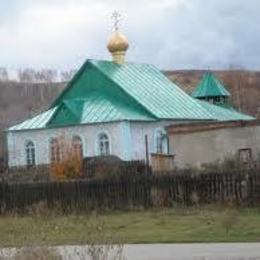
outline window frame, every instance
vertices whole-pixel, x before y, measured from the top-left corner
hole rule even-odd
[[[246,164],[251,162],[252,160],[252,148],[242,148],[244,149],[239,149],[238,151],[239,161],[242,163]],[[245,160],[245,156],[247,157]]]
[[[84,145],[83,138],[79,135],[73,135],[72,138],[72,144],[73,152],[77,153],[78,151],[76,150],[80,150],[79,151],[80,158],[84,158]],[[75,146],[80,146],[80,149],[77,149],[79,148]]]
[[[156,128],[154,132],[154,150],[155,154],[160,154],[165,155],[169,154],[169,150],[168,137],[166,132],[165,129],[161,128]],[[161,146],[159,150],[159,146],[158,143],[159,137],[159,132],[161,136],[162,137],[163,135],[163,138],[161,138],[161,142],[160,140]]]
[[[59,140],[60,139],[56,137],[52,137],[51,139],[50,137],[49,144],[49,156],[50,164],[60,163],[62,160],[62,153],[61,148],[62,150],[61,145]],[[54,142],[55,142],[57,147],[55,148],[54,147],[53,141]],[[53,150],[55,149],[55,151]]]
[[[106,131],[101,131],[97,134],[96,143],[96,154],[99,156],[107,156],[111,155],[111,139],[109,133]],[[108,145],[106,149],[107,151],[104,153],[102,153],[100,145],[101,145],[101,141],[100,139],[102,135],[107,137],[106,141],[108,144]]]
[[[36,149],[35,142],[31,140],[27,140],[25,143],[25,157],[26,165],[29,169],[31,167],[35,167],[36,165]],[[28,146],[31,145],[31,147]]]

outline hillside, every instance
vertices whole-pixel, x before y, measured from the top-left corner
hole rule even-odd
[[[0,82],[0,157],[4,156],[3,155],[4,139],[4,134],[3,132],[7,127],[22,121],[34,115],[47,108],[50,103],[55,99],[62,90],[64,88],[64,84],[60,83],[48,84],[25,83],[9,82]]]
[[[47,108],[50,103],[55,99],[65,86],[65,83],[50,83],[46,84],[7,82],[0,82],[0,129],[1,133],[0,140],[0,157],[3,157],[4,145],[3,130],[7,127],[24,120]],[[260,106],[260,72],[238,71],[218,71],[214,73],[221,79],[232,94],[232,101],[236,107],[242,111],[252,115],[256,115],[257,110]],[[183,88],[189,94],[197,84],[205,71],[168,71],[164,73],[173,81]]]

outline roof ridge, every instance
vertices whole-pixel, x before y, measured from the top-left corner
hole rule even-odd
[[[116,64],[120,66],[128,65],[132,65],[147,66],[156,68],[157,67],[153,64],[151,64],[144,62],[138,62],[130,61],[126,61],[122,64]],[[88,59],[88,61],[92,63],[93,62],[99,62],[112,63],[116,63],[111,60],[92,59]]]

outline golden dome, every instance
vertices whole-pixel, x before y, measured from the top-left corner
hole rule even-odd
[[[109,38],[108,41],[107,47],[108,49],[111,53],[120,52],[126,52],[129,46],[129,44],[127,38],[123,34],[116,30],[117,31],[112,32],[112,33]]]

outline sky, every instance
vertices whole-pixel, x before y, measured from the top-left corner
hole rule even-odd
[[[178,69],[203,69],[208,68],[215,69],[240,68],[258,70],[260,66],[260,0],[142,0],[0,0],[0,66],[4,66],[10,69],[29,68],[39,69],[44,68],[60,69],[65,70],[78,68],[87,58],[98,59],[112,59],[106,48],[107,39],[112,29],[111,15],[114,10],[118,10],[123,16],[119,28],[129,39],[130,47],[127,53],[126,61],[150,63],[167,70]]]

